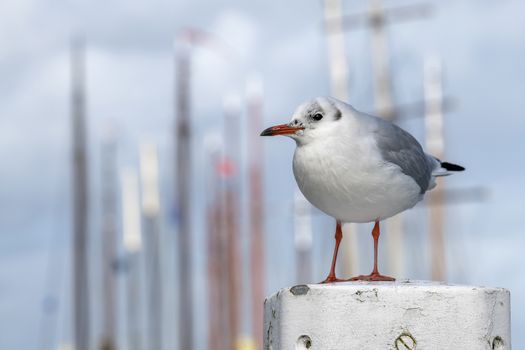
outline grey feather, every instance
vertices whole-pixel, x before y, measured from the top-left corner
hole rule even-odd
[[[432,157],[426,154],[417,140],[410,134],[396,125],[376,117],[372,117],[375,121],[375,126],[372,131],[383,159],[400,167],[403,173],[413,178],[419,186],[422,194],[428,190],[431,183],[431,179],[432,171],[438,166],[438,162]]]

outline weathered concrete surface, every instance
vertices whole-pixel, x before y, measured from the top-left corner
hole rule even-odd
[[[496,288],[450,285],[433,282],[411,281],[390,282],[353,282],[322,285],[302,285],[283,289],[269,297],[265,302],[264,341],[264,350],[312,349],[319,350],[345,350],[362,349],[381,350],[385,349],[404,350],[416,350],[463,349],[468,350],[511,349],[510,326],[510,292],[504,289]]]

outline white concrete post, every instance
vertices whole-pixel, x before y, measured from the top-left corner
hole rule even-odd
[[[467,350],[511,350],[510,327],[510,292],[501,288],[461,286],[429,282],[400,281],[392,283],[353,282],[322,285],[303,285],[282,289],[265,300],[264,350],[298,350],[302,349],[323,350],[381,350],[385,349],[404,350],[462,349]]]

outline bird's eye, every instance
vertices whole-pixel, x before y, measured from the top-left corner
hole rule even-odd
[[[317,121],[321,120],[323,117],[323,115],[319,113],[316,113],[312,118]]]

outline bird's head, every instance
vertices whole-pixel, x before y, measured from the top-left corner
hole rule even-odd
[[[263,136],[272,136],[281,135],[288,136],[295,140],[298,145],[306,144],[320,137],[326,136],[333,130],[338,127],[337,122],[342,118],[342,112],[338,106],[339,101],[329,97],[319,97],[301,104],[296,110],[290,122],[286,124],[275,125],[264,130],[260,135]]]

